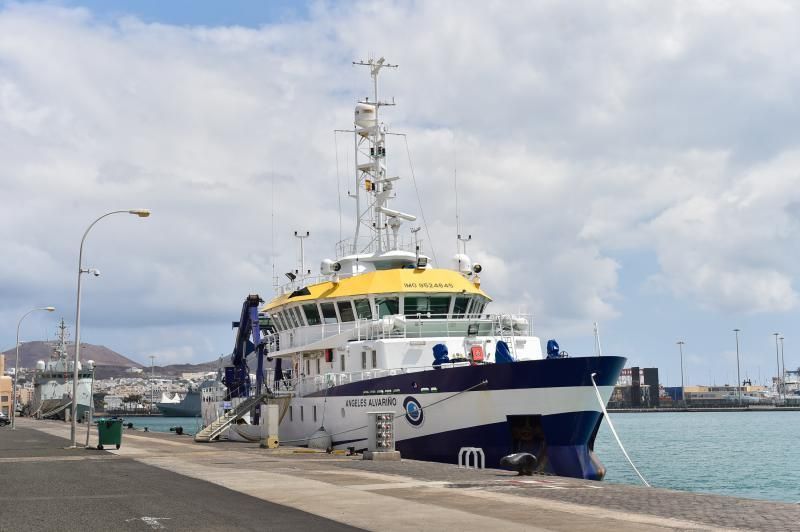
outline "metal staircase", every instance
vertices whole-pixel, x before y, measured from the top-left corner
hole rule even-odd
[[[248,413],[255,406],[260,402],[264,402],[273,397],[271,392],[266,392],[259,395],[251,397],[240,403],[233,409],[197,433],[194,437],[195,442],[210,442],[219,437],[222,432],[239,419]]]

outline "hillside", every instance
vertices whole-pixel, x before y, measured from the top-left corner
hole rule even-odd
[[[120,368],[142,367],[142,365],[104,346],[81,343],[80,361],[93,360],[99,366],[112,366]],[[20,344],[20,367],[33,369],[38,360],[48,360],[52,352],[52,343],[40,341],[31,341]],[[15,351],[13,347],[3,352],[6,357],[7,367],[14,364]],[[68,350],[70,356],[74,358],[74,345],[69,345]]]

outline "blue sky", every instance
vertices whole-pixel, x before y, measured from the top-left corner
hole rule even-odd
[[[592,322],[599,321],[604,353],[626,355],[636,364],[660,367],[663,382],[679,384],[677,339],[684,339],[687,383],[734,382],[736,367],[733,327],[741,328],[742,374],[763,381],[775,374],[774,331],[784,333],[787,368],[797,367],[800,182],[798,15],[795,4],[778,0],[747,4],[721,2],[595,3],[567,2],[520,3],[512,10],[499,3],[360,2],[356,3],[236,2],[0,2],[0,192],[7,205],[0,217],[0,242],[7,255],[0,272],[1,345],[13,347],[16,319],[33,305],[56,304],[70,322],[74,313],[74,266],[80,233],[91,218],[111,208],[145,206],[155,211],[149,220],[112,218],[92,232],[86,258],[104,274],[86,282],[82,337],[145,362],[151,353],[164,362],[206,361],[231,350],[230,324],[248,292],[271,296],[273,262],[278,272],[293,268],[297,253],[291,232],[310,229],[307,257],[312,265],[329,256],[339,235],[336,194],[348,191],[349,139],[334,140],[332,130],[350,125],[353,102],[369,90],[369,79],[349,61],[377,54],[402,65],[382,78],[384,92],[400,104],[385,114],[391,129],[407,133],[432,241],[443,267],[455,251],[455,212],[452,176],[457,168],[463,232],[471,233],[470,254],[484,264],[483,287],[495,298],[494,309],[530,311],[541,339],[555,338],[572,354],[592,354]],[[400,176],[398,207],[418,212],[404,145],[394,144],[389,159]],[[30,316],[23,338],[52,337],[54,316]],[[344,234],[350,233],[352,208],[344,198]]]
[[[81,7],[91,10],[98,18],[112,21],[122,16],[134,16],[145,22],[184,26],[225,26],[234,25],[255,28],[264,25],[296,20],[306,17],[308,12],[308,4],[289,0],[251,1],[233,0],[221,2],[181,0],[163,1],[153,0],[129,1],[99,1],[73,1],[51,2],[55,5]]]

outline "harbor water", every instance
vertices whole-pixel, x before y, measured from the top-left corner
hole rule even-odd
[[[800,412],[746,412],[611,413],[611,419],[624,446],[636,466],[653,487],[728,495],[794,503],[800,502],[800,483],[796,474],[800,463]],[[597,436],[595,451],[607,468],[606,482],[637,484],[641,482],[621,452],[605,421]]]
[[[139,430],[146,428],[150,431],[157,432],[170,432],[171,428],[181,426],[184,434],[193,435],[201,428],[202,422],[199,416],[195,418],[189,417],[144,416],[132,416],[125,419],[124,424],[133,423],[134,429]]]
[[[800,484],[797,480],[797,469],[800,462],[800,412],[760,412],[611,413],[612,421],[629,455],[644,477],[655,487],[719,494],[795,503],[800,502]],[[598,434],[595,450],[608,471],[605,482],[629,484],[641,484],[639,479],[625,459],[605,421]],[[200,418],[154,416],[126,418],[139,430],[147,429],[156,432],[169,432],[171,427],[182,426],[185,434],[194,434],[200,427]]]

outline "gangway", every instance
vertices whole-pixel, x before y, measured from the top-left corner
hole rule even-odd
[[[40,414],[40,418],[47,419],[58,414],[59,414],[72,406],[72,402],[70,398],[67,402],[65,399],[65,401],[52,408],[46,412]]]
[[[273,398],[273,394],[268,391],[259,395],[250,397],[240,403],[234,408],[200,431],[194,437],[194,441],[199,442],[208,443],[219,437],[223,431],[227,429],[232,424],[250,412],[252,408],[268,401]]]

